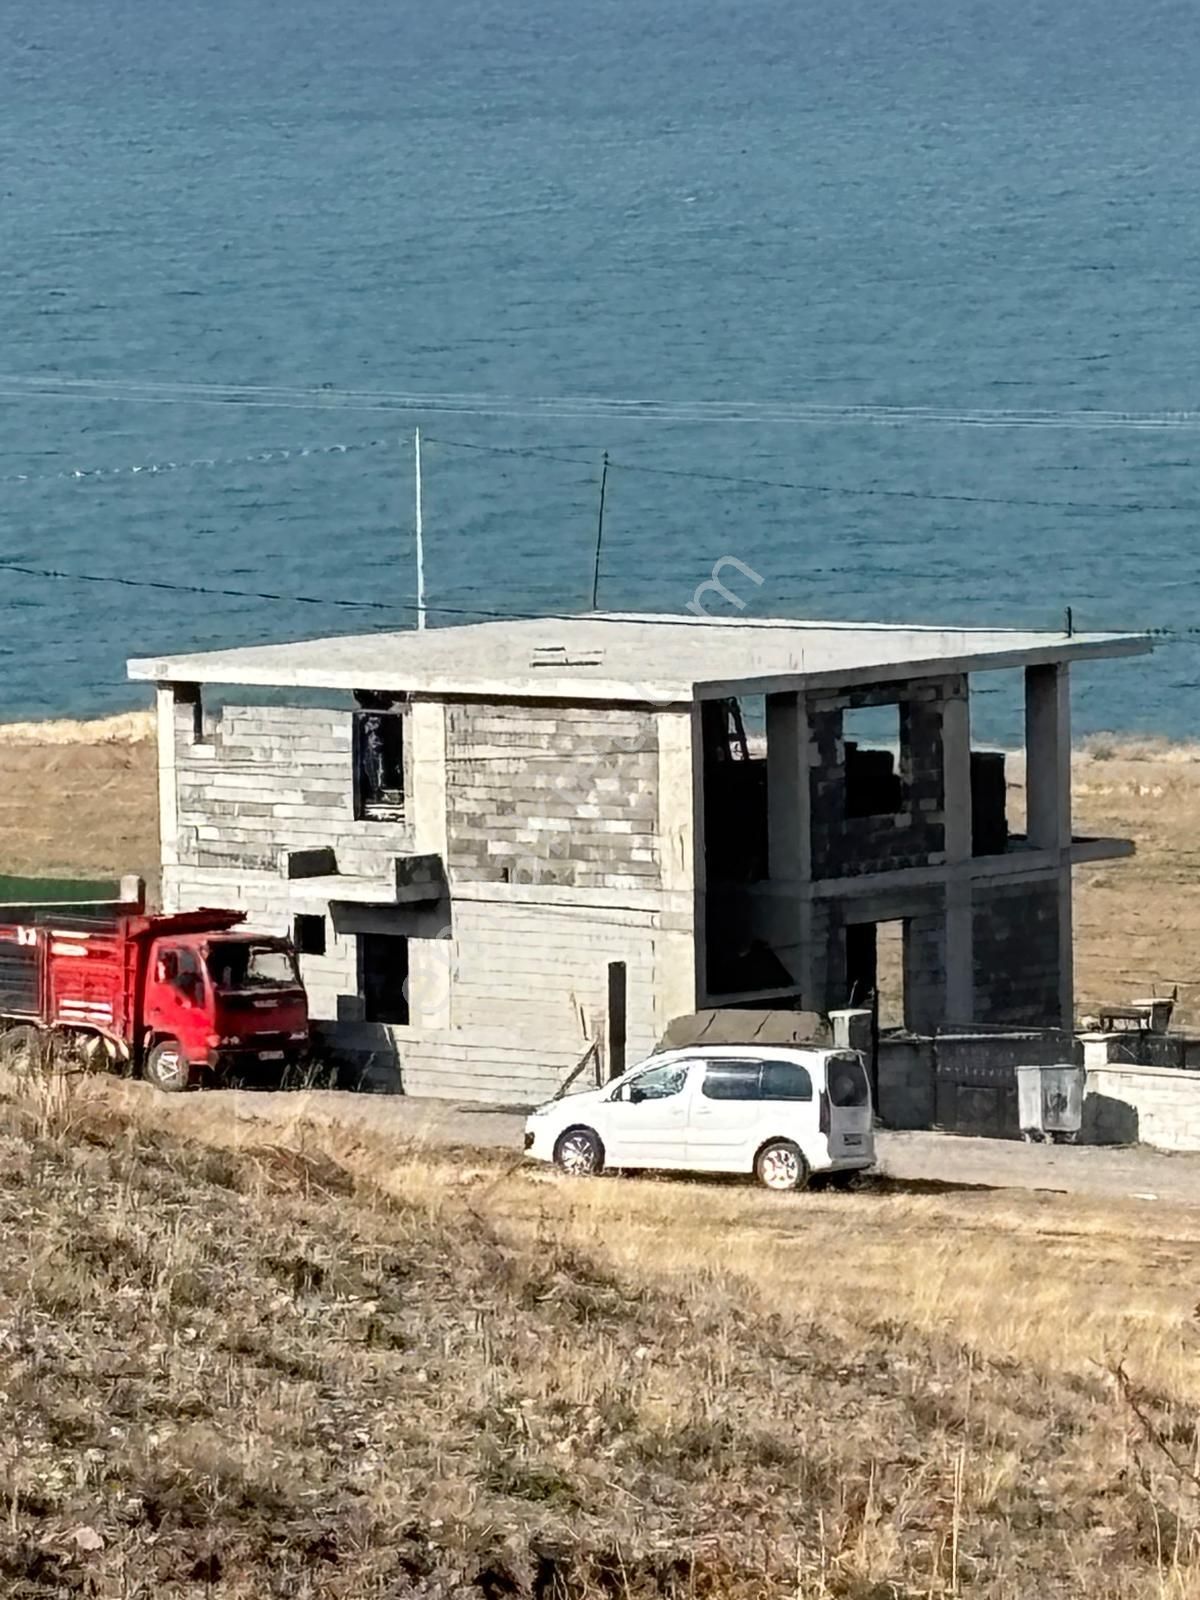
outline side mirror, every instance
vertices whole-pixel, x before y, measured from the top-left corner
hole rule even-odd
[[[647,1099],[645,1091],[635,1084],[630,1086],[628,1093],[628,1097],[631,1103],[640,1103]]]

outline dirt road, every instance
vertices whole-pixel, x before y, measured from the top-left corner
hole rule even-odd
[[[1172,1202],[1200,1207],[1200,1156],[1172,1155],[1141,1147],[1108,1148],[1036,1145],[925,1132],[879,1134],[880,1171],[888,1178],[913,1186],[1036,1190],[1116,1199]],[[523,1114],[513,1110],[493,1110],[451,1102],[398,1096],[360,1095],[331,1091],[285,1093],[215,1090],[169,1100],[159,1097],[173,1127],[185,1135],[221,1118],[244,1124],[246,1138],[264,1137],[269,1126],[283,1139],[297,1123],[316,1123],[409,1141],[509,1150],[518,1155],[522,1146]],[[147,1085],[125,1084],[129,1093],[157,1096]]]

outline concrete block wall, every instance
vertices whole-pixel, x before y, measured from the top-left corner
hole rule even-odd
[[[1060,883],[1058,874],[1038,879],[974,884],[972,895],[972,912],[975,1012],[973,1020],[983,1023],[1016,1026],[1043,1026],[1059,1017],[1061,1000],[1060,969]]]
[[[651,911],[570,904],[523,903],[512,901],[485,903],[466,898],[455,905],[452,1019],[456,1027],[475,1029],[504,1026],[527,1036],[530,1046],[580,1044],[597,1035],[606,1014],[609,962],[626,963],[627,1003],[627,1038],[630,1061],[650,1051],[670,1017],[662,1014],[660,968],[671,955],[672,932],[662,927],[662,916]]]
[[[355,819],[351,712],[304,707],[228,705],[206,726],[204,740],[195,742],[191,707],[183,703],[176,708],[177,871],[167,873],[173,892],[186,892],[187,869],[225,868],[238,872],[282,872],[287,851],[327,844],[335,849],[340,873],[387,882],[392,858],[413,848],[410,822]]]
[[[948,701],[966,697],[966,679],[959,674],[942,678],[881,684],[850,691],[811,695],[808,700],[809,735],[812,754],[810,770],[812,873],[819,879],[937,864],[945,859],[943,708]],[[847,816],[843,727],[846,710],[899,703],[901,722],[900,774],[904,809],[895,815]]]
[[[168,908],[221,905],[244,909],[250,929],[287,934],[299,913],[326,915],[326,954],[300,957],[313,1015],[382,1089],[524,1104],[553,1092],[603,1026],[611,960],[627,966],[627,1060],[649,1052],[670,1018],[695,1004],[694,906],[691,889],[690,720],[628,709],[415,704],[406,749],[409,802],[406,819],[383,823],[354,818],[351,713],[307,708],[230,705],[197,736],[196,706],[182,697],[172,712],[174,741],[166,772],[173,832],[163,887]],[[361,1023],[357,938],[336,934],[329,912],[330,881],[287,878],[288,851],[333,846],[339,869],[335,897],[388,903],[394,896],[395,858],[419,847],[445,856],[452,892],[436,929],[419,907],[403,914],[410,931],[410,1026]]]
[[[658,822],[658,745],[655,715],[637,708],[463,703],[446,707],[446,783],[449,869],[452,881],[563,885],[585,888],[643,889],[661,884],[661,855]]]

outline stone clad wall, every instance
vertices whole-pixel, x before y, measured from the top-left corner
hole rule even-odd
[[[655,715],[640,709],[544,705],[512,706],[464,702],[446,706],[448,864],[451,880],[622,889],[656,888],[662,883],[658,829],[658,753]]]
[[[944,860],[945,840],[942,736],[943,708],[947,700],[966,697],[966,679],[958,675],[932,680],[873,685],[868,688],[809,696],[808,705],[812,758],[810,781],[813,877],[821,879],[937,864]],[[872,816],[847,816],[843,718],[846,710],[892,704],[900,706],[901,745],[898,769],[904,796],[902,812]]]

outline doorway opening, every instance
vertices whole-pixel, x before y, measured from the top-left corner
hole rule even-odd
[[[905,970],[906,921],[898,920],[850,924],[845,928],[847,1005],[872,1010],[880,1030],[900,1028],[906,1026]]]

